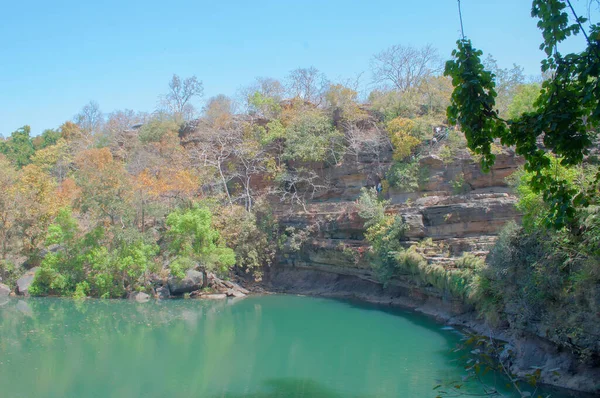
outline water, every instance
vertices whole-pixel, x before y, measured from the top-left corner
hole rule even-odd
[[[277,295],[254,297],[233,301],[175,300],[140,304],[135,302],[90,300],[82,302],[63,299],[47,299],[11,300],[0,307],[0,395],[13,398],[28,397],[193,397],[247,398],[434,397],[433,387],[441,380],[457,380],[463,375],[462,364],[451,351],[461,337],[456,331],[448,330],[424,317],[407,312],[387,310],[348,302],[316,298]]]

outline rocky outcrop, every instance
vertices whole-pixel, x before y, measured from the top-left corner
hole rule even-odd
[[[155,297],[160,300],[162,300],[169,299],[171,296],[168,286],[160,286],[154,291],[156,292]]]
[[[186,273],[184,278],[180,279],[171,276],[168,280],[168,284],[169,290],[171,295],[181,295],[186,293],[190,293],[201,288],[202,288],[204,280],[203,274],[201,272],[194,270],[188,270]]]
[[[34,267],[26,272],[26,273],[17,280],[16,285],[16,293],[19,295],[27,296],[29,295],[28,291],[35,277],[35,275],[39,267]]]
[[[142,292],[135,292],[130,294],[129,294],[128,298],[129,300],[133,300],[140,303],[148,302],[150,299],[150,295],[147,294]]]

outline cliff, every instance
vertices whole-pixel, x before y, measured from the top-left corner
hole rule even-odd
[[[348,162],[341,165],[317,168],[323,179],[329,181],[329,187],[310,200],[305,209],[292,212],[282,207],[277,215],[282,228],[301,232],[300,244],[288,245],[280,254],[276,265],[265,275],[271,290],[357,299],[413,308],[455,325],[508,342],[503,361],[515,375],[525,376],[535,367],[542,367],[540,382],[579,391],[597,392],[600,372],[594,361],[582,361],[575,352],[582,350],[598,350],[594,342],[579,340],[568,347],[550,336],[551,325],[540,319],[532,319],[526,324],[517,321],[506,307],[502,316],[507,321],[492,327],[482,320],[464,297],[456,297],[447,289],[442,289],[407,275],[393,278],[384,284],[379,282],[365,255],[369,246],[364,239],[364,221],[359,215],[355,201],[359,197],[361,188],[372,186],[391,164],[391,155],[383,159],[363,158],[358,162]],[[438,148],[419,160],[418,168],[421,172],[419,188],[412,192],[392,187],[382,193],[390,202],[387,212],[400,215],[409,228],[405,235],[404,247],[416,246],[428,263],[452,270],[461,256],[466,252],[485,259],[505,224],[510,221],[519,222],[520,216],[515,207],[517,199],[507,184],[507,178],[518,169],[521,161],[511,150],[504,150],[489,173],[483,173],[475,159],[465,150],[460,150],[451,160],[443,159]],[[584,335],[591,336],[595,328],[586,325]]]

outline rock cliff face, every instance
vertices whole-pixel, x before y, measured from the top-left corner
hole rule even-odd
[[[392,203],[388,211],[400,214],[409,228],[406,234],[408,246],[429,237],[439,250],[429,250],[428,261],[450,263],[464,252],[484,256],[493,244],[498,233],[507,222],[520,219],[514,206],[516,199],[507,185],[506,178],[516,171],[521,161],[510,150],[498,155],[496,163],[489,173],[483,173],[475,160],[465,151],[460,151],[454,159],[444,162],[440,156],[429,155],[420,159],[421,181],[420,187],[415,193],[392,188],[382,194]],[[362,187],[372,187],[389,166],[391,154],[382,160],[368,159],[320,169],[321,176],[329,182],[329,188],[313,198],[308,204],[306,212],[281,212],[278,217],[282,226],[311,231],[309,238],[300,251],[284,253],[280,261],[281,266],[312,267],[334,271],[341,267],[346,272],[358,272],[369,275],[368,265],[356,260],[348,261],[349,249],[359,253],[367,247],[364,237],[364,221],[359,216],[355,203]]]
[[[311,200],[304,211],[291,212],[282,210],[278,215],[281,226],[305,232],[305,241],[300,247],[289,247],[281,253],[277,263],[265,276],[272,290],[339,297],[346,297],[381,303],[410,307],[440,318],[449,323],[463,326],[487,335],[490,329],[478,319],[473,307],[444,291],[416,282],[409,276],[393,279],[384,285],[379,283],[362,253],[369,248],[364,239],[364,222],[359,215],[355,203],[362,187],[373,186],[389,167],[391,156],[382,159],[361,159],[357,162],[320,169],[321,176],[330,183],[330,187]],[[484,258],[493,245],[502,227],[509,221],[519,221],[520,216],[515,207],[517,199],[505,180],[518,169],[522,161],[512,152],[506,151],[498,155],[496,163],[489,173],[483,173],[478,164],[466,151],[461,151],[453,158],[445,161],[435,154],[420,158],[419,167],[423,174],[419,188],[414,193],[392,188],[382,194],[390,201],[389,212],[401,215],[408,227],[406,246],[431,239],[422,252],[428,262],[452,268],[457,258],[467,252]],[[547,384],[595,393],[599,391],[600,369],[579,363],[575,358],[553,343],[542,332],[543,328],[524,328],[510,322],[494,332],[496,337],[509,342],[512,352],[509,365],[513,373],[523,376],[531,371],[532,366],[543,366],[541,381]]]

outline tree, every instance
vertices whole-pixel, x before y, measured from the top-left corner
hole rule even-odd
[[[399,117],[387,123],[387,130],[389,134],[391,142],[394,148],[394,152],[393,156],[396,161],[401,161],[410,155],[415,147],[420,144],[420,140],[414,136],[413,131],[415,127],[415,122],[409,119]]]
[[[124,228],[131,217],[130,213],[131,193],[130,179],[121,162],[114,159],[108,148],[85,150],[76,155],[75,162],[76,168],[75,179],[81,190],[79,206],[83,212],[89,212],[96,222],[106,223],[110,226],[118,225]]]
[[[527,112],[531,112],[535,110],[535,103],[540,93],[541,85],[537,83],[531,83],[529,84],[523,84],[516,87],[514,95],[510,103],[507,108],[507,116],[512,119],[518,118],[518,116]]]
[[[219,95],[209,98],[203,110],[204,116],[208,121],[209,123],[218,128],[223,127],[230,123],[234,113],[235,113],[235,105],[232,99],[220,93]]]
[[[286,128],[286,143],[284,155],[284,159],[301,161],[317,162],[330,160],[337,164],[343,154],[342,142],[343,137],[339,131],[334,128],[328,116],[318,109],[313,109],[299,112],[295,115]]]
[[[74,121],[77,125],[82,133],[82,137],[87,145],[88,148],[94,144],[94,141],[101,132],[104,122],[104,116],[100,109],[99,104],[95,101],[91,101],[84,106],[78,114],[74,116]]]
[[[147,118],[146,114],[139,112],[137,113],[132,110],[127,109],[125,110],[118,110],[110,113],[107,118],[106,122],[103,129],[112,152],[118,157],[125,160],[135,146],[139,143],[137,131],[131,127],[146,122]]]
[[[512,69],[500,68],[491,54],[489,54],[483,62],[484,67],[495,76],[496,90],[497,95],[496,100],[496,105],[500,115],[505,116],[508,107],[516,93],[517,88],[525,83],[525,78],[523,68],[513,63]]]
[[[43,149],[49,146],[56,144],[58,140],[63,136],[60,130],[50,129],[46,129],[40,136],[36,137],[32,140],[33,145],[36,150]]]
[[[21,234],[23,245],[23,249],[26,254],[35,254],[43,240],[46,229],[61,206],[56,190],[56,184],[55,180],[37,165],[31,164],[24,167],[19,174],[15,188],[16,195],[15,200],[19,203],[17,215],[19,233]]]
[[[374,55],[371,61],[371,66],[373,83],[387,89],[393,89],[404,92],[417,87],[421,82],[425,78],[433,75],[441,70],[441,63],[436,49],[429,44],[421,48],[417,48],[410,46],[394,45]]]
[[[286,91],[291,98],[298,98],[306,102],[309,102],[315,105],[319,105],[321,103],[324,93],[330,85],[325,75],[313,66],[306,68],[299,68],[294,70],[289,73],[286,79]]]
[[[192,119],[195,113],[195,109],[191,101],[196,97],[202,97],[204,89],[202,81],[199,81],[195,75],[182,80],[178,75],[174,74],[169,84],[169,92],[163,96],[162,101],[167,110],[177,118],[188,120]]]
[[[20,168],[30,163],[31,157],[35,151],[30,135],[30,126],[26,125],[12,133],[10,137],[5,141],[0,142],[0,153],[5,155],[16,167]]]
[[[245,104],[246,109],[249,114],[270,119],[277,118],[281,110],[280,104],[285,94],[285,89],[281,82],[275,79],[262,77],[257,77],[253,84],[240,90],[241,102]]]
[[[10,248],[14,243],[12,239],[17,233],[17,222],[16,218],[18,214],[18,204],[16,200],[15,184],[17,180],[17,171],[4,155],[0,155],[0,185],[2,188],[0,191],[0,237],[1,245],[0,259],[4,259]]]
[[[586,19],[577,16],[569,0],[532,0],[532,16],[538,20],[538,26],[542,32],[543,41],[540,47],[546,55],[541,68],[543,73],[553,71],[551,78],[543,82],[534,110],[505,121],[497,108],[496,80],[494,74],[486,70],[481,60],[482,51],[475,49],[471,41],[464,36],[457,42],[458,47],[453,53],[453,59],[447,62],[445,74],[451,76],[455,87],[448,112],[448,118],[451,123],[460,126],[466,137],[469,148],[480,155],[483,169],[488,171],[495,159],[491,145],[497,138],[505,146],[515,146],[516,153],[525,158],[525,171],[535,173],[529,182],[535,193],[543,193],[543,197],[550,208],[548,222],[557,228],[564,227],[574,220],[576,207],[589,204],[591,192],[579,191],[558,175],[544,172],[552,167],[552,157],[559,157],[561,166],[572,166],[581,164],[595,142],[600,121],[600,49],[596,39],[600,33],[599,25],[591,25],[588,32],[582,27]],[[563,55],[558,51],[558,45],[569,37],[581,33],[587,41],[587,48],[582,52]],[[596,183],[596,190],[600,179],[599,173]],[[543,147],[537,144],[540,137]]]
[[[216,271],[223,273],[235,264],[235,255],[232,249],[226,247],[225,243],[221,241],[219,232],[213,227],[211,211],[205,207],[196,207],[186,210],[176,210],[167,217],[169,248],[175,258],[170,267],[173,275],[177,277],[183,277],[186,270],[198,266],[203,270],[205,285],[207,280],[206,273],[210,271]]]

